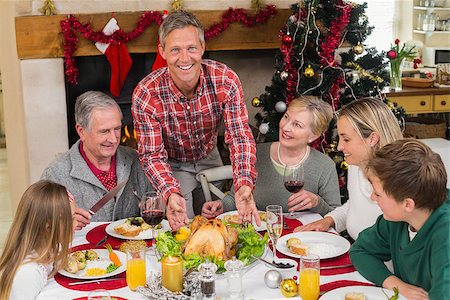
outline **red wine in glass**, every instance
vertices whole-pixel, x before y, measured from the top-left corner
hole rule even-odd
[[[289,180],[284,182],[284,185],[287,190],[292,193],[298,193],[303,187],[304,183],[303,181],[293,180]]]
[[[158,225],[162,221],[164,214],[162,210],[146,210],[142,211],[141,215],[144,221],[148,224],[153,226]]]

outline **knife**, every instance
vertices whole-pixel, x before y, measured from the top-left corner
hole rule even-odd
[[[117,184],[113,189],[109,191],[99,200],[88,210],[91,215],[93,215],[101,208],[110,200],[124,187],[127,182],[127,180],[126,180]]]
[[[88,280],[86,281],[72,282],[68,283],[69,286],[85,284],[90,283],[96,283],[100,284],[100,282],[111,281],[113,281],[125,279],[126,278],[107,278],[105,279]]]
[[[338,269],[341,268],[353,267],[353,265],[351,264],[344,264],[344,265],[328,266],[326,266],[320,267],[320,270]]]

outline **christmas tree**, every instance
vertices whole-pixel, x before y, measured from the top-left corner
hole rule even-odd
[[[290,101],[301,95],[311,95],[318,96],[332,105],[335,110],[343,105],[361,97],[374,96],[381,96],[380,92],[388,82],[389,75],[386,69],[385,54],[364,46],[364,41],[374,28],[369,26],[369,20],[364,13],[368,4],[357,4],[341,0],[305,0],[291,6],[292,14],[289,18],[285,27],[280,30],[279,37],[282,44],[275,57],[275,72],[272,79],[272,84],[266,87],[264,94],[252,100],[252,105],[256,107],[261,106],[264,112],[256,114],[257,123],[265,141],[273,141],[278,140],[278,124]],[[319,140],[312,146],[317,147],[331,142],[331,133],[328,133],[324,140]],[[343,47],[351,50],[337,54],[337,49]]]

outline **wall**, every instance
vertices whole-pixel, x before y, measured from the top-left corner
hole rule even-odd
[[[17,57],[14,24],[14,17],[25,15],[39,15],[38,10],[42,4],[43,0],[0,0],[0,68],[2,72],[6,138],[11,187],[12,208],[15,208],[23,192],[30,184],[38,179],[42,170],[58,153],[66,150],[66,125],[62,119],[65,109],[65,95],[60,86],[64,79],[61,59],[54,59],[19,61]],[[223,52],[214,54],[210,57],[226,62],[240,75],[244,88],[245,97],[248,102],[255,96],[261,94],[273,75],[273,57],[255,57],[249,53],[241,57],[237,57],[232,53]],[[57,10],[59,14],[77,13],[91,13],[117,11],[140,11],[169,9],[170,1],[138,0],[88,0],[54,0]],[[223,9],[230,7],[238,7],[249,8],[251,0],[184,0],[183,4],[186,9],[206,10]],[[287,8],[297,1],[287,0],[272,1],[280,8]],[[247,105],[251,115],[260,110]],[[408,24],[402,32],[411,32],[411,28],[407,29]],[[411,10],[404,12],[411,19]],[[52,107],[51,112],[44,107]],[[50,71],[48,67],[56,67]]]

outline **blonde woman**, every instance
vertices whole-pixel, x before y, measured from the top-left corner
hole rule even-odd
[[[254,197],[259,210],[265,210],[266,205],[277,204],[282,206],[284,212],[290,212],[308,210],[324,215],[340,205],[340,198],[337,173],[334,162],[326,155],[310,147],[309,144],[321,136],[328,128],[329,124],[333,117],[333,112],[330,105],[317,97],[311,96],[303,96],[290,102],[288,107],[279,124],[279,142],[257,144],[257,159],[256,168],[259,174],[254,192]],[[284,169],[288,166],[295,166],[300,164],[304,165],[304,188],[299,192],[292,194],[285,189],[283,182]],[[212,217],[222,212],[235,209],[233,198],[233,188],[230,193],[223,199],[223,204],[219,201],[206,202],[201,213],[207,217]]]
[[[52,182],[43,180],[32,185],[25,191],[19,204],[5,243],[3,252],[0,258],[0,299],[15,299],[19,300],[35,299],[46,284],[48,278],[52,276],[66,264],[75,223],[75,205],[63,186]]]
[[[294,231],[326,231],[333,227],[339,232],[347,230],[349,235],[355,240],[362,230],[373,225],[381,212],[377,204],[369,198],[373,189],[364,175],[365,168],[374,151],[394,141],[402,138],[401,130],[396,118],[387,105],[380,100],[374,99],[363,99],[346,104],[338,113],[337,129],[339,136],[338,150],[342,151],[346,161],[349,165],[348,176],[348,184],[349,200],[342,206],[327,214],[323,219],[304,226],[297,227]]]

